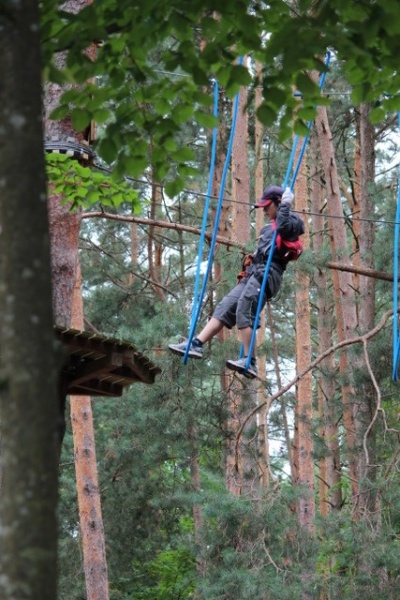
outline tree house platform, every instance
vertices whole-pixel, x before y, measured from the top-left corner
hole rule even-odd
[[[55,326],[55,332],[57,337],[62,343],[68,354],[68,358],[62,369],[61,376],[62,386],[66,394],[115,397],[121,396],[124,388],[134,383],[139,383],[153,384],[156,376],[162,370],[136,348],[132,343],[86,331],[81,331],[69,328],[65,329]]]

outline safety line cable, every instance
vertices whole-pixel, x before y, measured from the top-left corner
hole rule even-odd
[[[209,256],[205,273],[203,279],[202,287],[200,295],[198,299],[194,318],[193,316],[186,347],[185,354],[183,358],[183,363],[187,364],[188,357],[190,346],[192,341],[199,317],[202,303],[204,298],[205,292],[212,265],[214,250],[218,233],[220,217],[222,211],[222,207],[224,196],[225,183],[229,167],[236,127],[239,99],[239,91],[235,97],[234,101],[231,130],[226,156],[221,179],[220,191],[217,206],[214,227],[210,247]],[[237,64],[242,65],[243,58],[240,57]]]
[[[338,219],[343,219],[349,221],[355,219],[359,221],[366,222],[375,223],[383,225],[387,224],[391,225],[395,225],[398,221],[376,218],[378,219],[357,216],[357,212],[353,214],[337,215],[329,215],[329,218]],[[316,212],[309,210],[298,211],[292,208],[292,213],[297,213],[303,215],[312,215],[324,217],[324,213],[320,212]],[[181,191],[198,198],[206,197],[206,192],[197,192],[193,190],[185,189]],[[228,201],[232,204],[240,204],[248,206],[250,201],[235,200],[230,198],[224,198],[224,201]],[[104,167],[98,164],[92,165],[97,169],[107,173],[112,173],[112,169]],[[126,176],[125,179],[131,181],[141,184],[149,185],[144,181]],[[218,200],[217,196],[210,195],[210,200]],[[155,187],[163,188],[162,184],[155,184]],[[400,169],[400,163],[393,167]],[[176,210],[172,205],[169,210]],[[88,211],[85,215],[90,213]]]
[[[253,329],[246,362],[245,368],[246,372],[250,366],[256,339],[257,331],[260,315],[263,305],[263,300],[267,284],[272,259],[275,248],[278,233],[277,228],[274,231],[269,251],[268,257],[260,290],[256,313],[253,325]],[[288,186],[292,192],[296,180],[305,151],[309,136],[308,133],[304,138],[292,179],[289,185],[288,184],[294,156],[295,152],[292,151],[282,188],[285,190]],[[326,72],[323,72],[320,78],[319,89],[321,90],[325,82]],[[329,65],[331,54],[327,52],[325,63],[327,68]],[[295,136],[293,147],[297,147],[298,141],[298,136]],[[307,128],[309,132],[312,125],[312,121],[308,121]],[[243,349],[241,349],[241,354],[243,353]]]

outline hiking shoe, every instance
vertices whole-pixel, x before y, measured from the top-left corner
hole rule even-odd
[[[188,341],[186,340],[178,344],[170,344],[168,347],[170,351],[176,354],[183,356],[185,355]],[[200,359],[203,358],[203,347],[195,345],[191,342],[189,350],[187,357]]]
[[[226,366],[230,369],[239,373],[250,379],[254,379],[258,377],[258,369],[256,364],[251,363],[246,371],[247,357],[236,360],[230,360],[226,361]]]

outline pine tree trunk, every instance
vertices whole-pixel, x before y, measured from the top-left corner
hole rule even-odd
[[[321,516],[326,516],[333,509],[338,510],[342,505],[341,482],[341,475],[338,426],[339,418],[335,404],[335,365],[334,356],[331,352],[322,362],[318,376],[318,395],[319,431],[325,453],[319,460],[319,503]],[[314,275],[314,279],[317,289],[318,352],[321,354],[331,346],[333,342],[332,336],[334,324],[333,319],[333,303],[325,271],[317,269]],[[311,161],[311,168],[310,172],[313,221],[313,249],[316,256],[321,255],[323,251],[325,224],[325,218],[323,214],[323,204],[322,183],[319,176],[319,163],[315,135],[310,140]]]
[[[156,236],[157,231],[157,227],[150,224],[148,236],[148,253],[149,273],[153,289],[161,302],[165,302],[166,298],[163,289],[159,284],[161,283],[161,272],[162,262],[163,246]],[[161,186],[154,182],[152,183],[152,194],[150,212],[150,218],[156,220],[160,215],[162,195],[161,194]]]
[[[335,261],[339,258],[345,265],[350,263],[349,258],[344,220],[333,216],[344,216],[341,201],[335,156],[327,114],[325,107],[318,107],[316,123],[324,173],[327,184],[327,201],[330,244]],[[349,475],[352,488],[352,497],[354,505],[357,503],[359,487],[358,456],[359,448],[357,441],[354,419],[354,399],[355,395],[350,356],[350,350],[340,352],[339,364],[343,383],[342,389],[343,420],[346,433],[348,459],[349,463]],[[352,281],[351,274],[345,271],[335,272],[334,270],[333,275],[338,340],[341,341],[354,336],[357,321],[356,302]]]
[[[264,491],[268,489],[270,482],[270,462],[268,432],[268,419],[269,407],[264,405],[265,393],[262,386],[257,386],[256,397],[257,404],[262,406],[257,414],[257,433],[258,465],[260,476],[260,486]],[[262,197],[264,186],[263,147],[262,141],[264,129],[263,124],[255,117],[255,159],[256,163],[255,168],[255,200]],[[257,348],[261,347],[265,341],[266,319],[264,310],[260,315],[259,329],[257,333]],[[258,354],[257,361],[259,376],[261,380],[265,380],[266,368],[266,356]],[[262,211],[256,210],[256,236],[257,238],[264,223]],[[255,91],[255,111],[262,104],[262,88],[258,86]],[[262,67],[261,63],[256,63],[257,74],[261,78]]]
[[[50,184],[48,206],[50,225],[53,292],[53,306],[55,323],[62,327],[69,327],[70,323],[78,257],[78,241],[82,211],[80,209],[70,212],[70,205],[63,202],[61,195],[55,194]],[[85,130],[77,132],[74,128],[69,114],[62,120],[53,120],[50,116],[53,110],[58,106],[61,95],[66,91],[67,87],[52,83],[45,83],[44,116],[45,136],[46,142],[55,141],[65,144],[72,140],[77,143],[90,142],[93,131],[90,122]],[[85,4],[90,4],[92,0],[66,0],[63,4],[63,10],[75,14],[81,10]],[[55,55],[54,59],[57,66],[62,69],[65,65],[65,53],[60,52]],[[85,53],[89,58],[93,58],[97,47],[93,44]]]
[[[294,463],[293,443],[291,439],[286,403],[283,395],[280,399],[280,410],[282,419],[284,436],[286,445],[291,478],[294,482],[295,478],[295,472],[298,473]],[[276,385],[279,390],[282,386],[279,356],[275,333],[275,328],[271,304],[268,302],[267,307],[268,321],[271,339],[272,355],[275,369]]]
[[[197,434],[196,429],[192,421],[188,426],[188,438],[190,449],[190,465],[191,487],[192,492],[199,494],[201,493],[201,480],[199,456]],[[199,502],[195,502],[192,509],[194,525],[194,534],[197,547],[196,564],[196,568],[199,575],[204,575],[206,571],[206,564],[204,558],[205,550],[203,540],[203,518],[201,505]]]
[[[297,430],[297,462],[298,466],[296,484],[301,488],[297,508],[299,525],[313,535],[315,528],[314,470],[313,453],[313,418],[312,395],[312,375],[310,371],[298,382],[295,418],[295,426]],[[311,335],[310,312],[309,277],[306,273],[296,272],[296,367],[298,372],[304,371],[311,362]],[[296,209],[301,212],[307,210],[307,182],[305,174],[304,162],[298,176],[295,189]],[[308,224],[305,219],[306,232],[303,236],[304,249],[309,248],[309,237]]]
[[[379,527],[380,521],[380,514],[373,482],[376,478],[375,454],[376,436],[376,428],[372,429],[368,436],[367,445],[369,456],[369,465],[362,447],[365,435],[376,409],[376,392],[373,385],[368,376],[368,380],[363,382],[360,388],[356,405],[356,418],[355,422],[360,448],[358,469],[362,483],[355,513],[356,518],[366,515]],[[360,106],[360,138],[361,160],[359,246],[363,267],[374,269],[374,224],[370,219],[374,207],[372,189],[375,179],[375,133],[374,128],[369,121],[369,112],[371,108],[367,103]],[[375,326],[375,279],[360,276],[359,323],[360,332],[365,333]],[[361,359],[359,363],[359,370],[365,374],[365,367]]]
[[[248,122],[247,113],[243,111],[247,101],[247,90],[243,87],[239,93],[239,101],[234,141],[232,151],[232,203],[230,208],[231,220],[231,236],[237,241],[244,243],[248,242],[250,235],[250,214],[248,200],[250,196],[250,183],[248,164],[247,144],[248,136]],[[239,495],[245,492],[244,488],[245,482],[244,473],[250,471],[253,465],[249,461],[249,456],[245,449],[243,439],[236,445],[236,432],[240,426],[243,412],[251,401],[252,393],[249,388],[244,388],[242,384],[237,377],[226,373],[224,380],[228,401],[227,409],[228,413],[226,448],[226,474],[225,479],[227,488],[233,495]],[[226,225],[222,222],[221,229]],[[247,478],[246,483],[251,484]]]
[[[2,128],[0,139],[0,174],[1,188],[0,211],[0,408],[2,435],[1,448],[2,487],[0,497],[0,600],[55,600],[57,593],[57,535],[58,443],[57,429],[58,407],[58,377],[62,356],[54,337],[51,297],[51,282],[46,195],[46,181],[41,120],[41,70],[38,2],[23,0],[7,5],[0,15],[0,64],[2,80],[0,87],[0,120]]]
[[[94,428],[91,401],[90,396],[78,396],[70,395],[70,404],[71,420],[74,444],[74,452],[79,515],[87,596],[87,600],[109,600],[108,578],[104,534],[98,478]],[[78,275],[74,293],[72,327],[83,330],[83,309],[80,271],[78,266]]]

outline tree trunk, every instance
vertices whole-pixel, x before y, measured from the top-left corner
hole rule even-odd
[[[70,407],[72,428],[74,444],[74,452],[79,515],[83,552],[83,558],[87,595],[87,600],[109,600],[109,591],[105,545],[97,467],[95,439],[91,401],[90,396],[78,396],[70,395]],[[75,287],[73,306],[72,327],[83,330],[83,311],[80,270],[78,266],[78,275]]]
[[[317,379],[318,390],[319,433],[323,446],[324,454],[319,460],[319,499],[320,515],[324,517],[333,509],[337,510],[342,506],[340,457],[339,448],[338,416],[335,404],[335,363],[334,356],[331,352],[321,363]],[[332,345],[333,319],[333,302],[331,298],[332,294],[329,288],[326,273],[318,268],[313,275],[317,290],[317,308],[318,350],[320,355]],[[324,245],[325,221],[323,214],[323,187],[318,171],[319,163],[315,135],[310,140],[311,160],[311,169],[310,173],[313,220],[313,248],[315,255],[322,254]]]
[[[365,513],[378,526],[380,522],[379,511],[376,506],[377,498],[373,482],[376,478],[375,454],[376,434],[376,427],[372,429],[368,436],[369,465],[363,447],[363,440],[368,427],[376,410],[376,393],[373,384],[365,373],[365,366],[360,359],[359,368],[363,378],[356,403],[355,422],[360,449],[358,470],[362,481],[359,498],[355,508],[356,519]],[[375,131],[369,120],[370,105],[364,103],[360,108],[360,120],[359,124],[360,132],[361,164],[359,246],[363,266],[370,269],[374,269],[374,225],[369,219],[373,211],[373,194],[372,189],[375,179]],[[359,287],[360,292],[359,307],[359,323],[360,333],[364,333],[374,327],[375,321],[375,279],[361,276]]]
[[[258,458],[258,465],[260,476],[260,484],[263,491],[267,490],[270,483],[270,461],[268,431],[268,420],[269,406],[263,404],[264,398],[264,389],[258,385],[256,393],[256,400],[258,405],[262,405],[257,415],[257,436]],[[255,168],[255,200],[262,197],[264,186],[263,147],[262,141],[264,128],[262,123],[255,117],[255,159],[256,163]],[[257,333],[256,343],[258,348],[264,344],[266,327],[265,310],[260,315],[259,329]],[[265,380],[266,368],[266,356],[263,354],[257,356],[257,361],[259,376],[261,380]],[[256,236],[258,237],[260,231],[264,224],[263,211],[257,209],[256,214]],[[255,88],[255,111],[262,104],[262,91],[260,87]],[[261,77],[262,65],[258,62],[256,65],[258,76]],[[267,309],[270,310],[269,303]]]
[[[340,258],[345,265],[350,263],[345,228],[344,219],[333,218],[334,215],[343,217],[343,210],[331,132],[325,107],[318,107],[316,123],[324,173],[327,187],[327,198],[329,233],[330,243],[333,255],[333,260]],[[354,420],[354,399],[355,395],[349,351],[345,350],[340,353],[339,363],[343,383],[342,388],[343,420],[346,433],[347,447],[349,466],[349,473],[352,489],[352,498],[355,506],[358,498],[359,475],[357,466],[358,456],[358,449]],[[337,330],[338,340],[341,341],[354,336],[357,321],[356,302],[351,275],[345,271],[333,272],[334,291],[337,322]]]
[[[201,485],[200,466],[198,446],[197,433],[193,422],[190,422],[188,426],[188,439],[190,450],[190,465],[191,487],[192,492],[199,495],[201,492]],[[201,506],[200,502],[194,502],[192,511],[194,524],[194,532],[196,544],[198,548],[196,558],[196,568],[199,575],[204,575],[206,571],[206,565],[204,557],[205,550],[203,540],[203,518]]]
[[[150,279],[156,284],[151,286],[161,302],[165,302],[166,300],[165,294],[159,284],[161,283],[161,272],[163,247],[160,241],[157,239],[156,234],[157,228],[153,225],[149,226],[148,241],[148,258]],[[150,210],[150,218],[155,220],[159,217],[161,208],[161,202],[162,198],[161,193],[161,186],[154,182],[152,183],[152,194]]]
[[[52,313],[50,259],[46,205],[46,182],[41,119],[41,70],[38,3],[22,0],[17,3],[8,3],[6,9],[0,11],[0,63],[2,78],[0,89],[0,123],[2,131],[0,138],[0,274],[0,408],[2,432],[1,464],[2,474],[2,488],[0,498],[0,600],[55,600],[57,591],[57,521],[56,517],[58,478],[57,425],[58,409],[58,374],[61,364],[61,352],[55,342]]]
[[[248,155],[247,156],[248,122],[247,113],[244,112],[244,107],[247,101],[247,91],[243,88],[239,91],[238,109],[235,134],[232,150],[232,176],[231,180],[232,200],[230,207],[231,226],[230,231],[230,237],[243,243],[248,242],[250,233],[250,215],[249,206],[243,202],[250,197],[249,184]],[[249,398],[249,390],[243,388],[242,382],[230,373],[225,373],[222,380],[227,396],[227,408],[228,416],[226,425],[227,429],[226,447],[225,476],[226,487],[233,495],[241,495],[244,491],[244,472],[251,467],[247,464],[248,458],[243,439],[236,445],[235,435],[240,426],[246,398]],[[228,218],[220,226],[221,230],[228,229]],[[231,335],[224,330],[223,335]]]
[[[296,452],[298,465],[296,483],[301,488],[297,508],[299,525],[310,533],[314,535],[315,527],[314,468],[313,457],[313,418],[312,395],[312,374],[310,372],[300,380],[297,386],[297,396],[295,416],[295,424],[297,431],[297,439],[298,447]],[[306,273],[296,272],[296,279],[296,370],[302,372],[311,362],[311,334],[310,311],[309,277]],[[295,189],[296,203],[296,209],[301,212],[307,210],[307,183],[305,171],[305,163],[302,167],[298,176]],[[303,236],[303,243],[306,251],[309,247],[309,233],[307,220],[305,222],[306,230]]]

